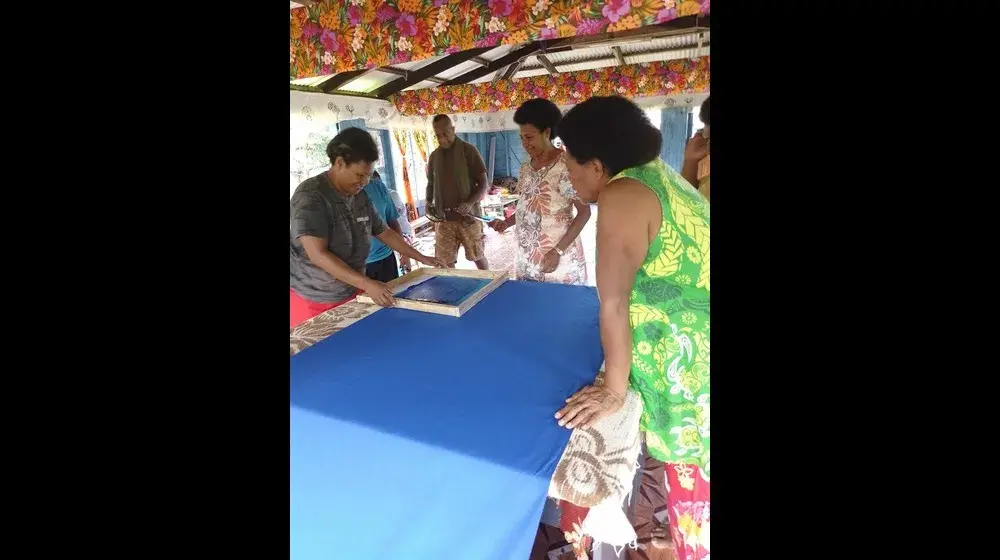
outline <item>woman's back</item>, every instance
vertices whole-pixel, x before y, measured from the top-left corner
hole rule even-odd
[[[637,273],[629,301],[629,319],[633,341],[631,382],[644,398],[643,426],[647,431],[647,445],[653,457],[665,461],[698,465],[709,476],[710,302],[710,208],[701,195],[682,177],[657,158],[646,164],[624,170],[614,178],[626,177],[636,180],[652,190],[659,200],[662,214],[661,224]]]

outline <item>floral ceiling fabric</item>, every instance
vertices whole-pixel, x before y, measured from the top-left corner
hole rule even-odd
[[[533,41],[620,31],[666,22],[682,16],[709,14],[711,0],[387,0],[322,0],[310,6],[290,10],[290,77],[296,79],[421,60],[443,53],[452,53],[477,47],[492,47],[504,44],[516,45]]]
[[[637,64],[508,80],[413,90],[400,92],[391,98],[401,116],[419,116],[443,113],[482,113],[514,110],[524,101],[534,98],[546,98],[559,105],[577,104],[593,96],[619,95],[629,98],[654,97],[708,92],[710,83],[710,57]]]

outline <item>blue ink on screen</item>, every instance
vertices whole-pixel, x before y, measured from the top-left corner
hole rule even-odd
[[[490,279],[480,279],[452,276],[435,276],[419,284],[410,287],[395,295],[395,297],[409,300],[457,306],[473,294],[490,283]]]

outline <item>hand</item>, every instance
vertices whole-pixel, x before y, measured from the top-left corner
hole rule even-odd
[[[510,226],[506,219],[497,219],[491,220],[488,224],[490,228],[499,233],[502,233],[508,229]]]
[[[394,299],[390,288],[385,283],[374,280],[370,280],[363,289],[366,294],[377,304],[383,307],[392,307],[394,304]]]
[[[442,261],[436,257],[433,257],[425,255],[421,255],[417,260],[423,264],[427,266],[439,268],[447,268],[447,265]]]
[[[544,273],[550,273],[556,270],[560,262],[560,255],[553,249],[546,253],[541,263],[541,271]]]
[[[688,142],[685,148],[684,157],[685,161],[691,161],[695,162],[699,161],[709,154],[709,149],[707,140],[702,135],[700,130]]]
[[[473,222],[473,219],[467,216],[461,214],[456,210],[452,210],[450,209],[445,211],[445,218],[447,221],[467,224]]]
[[[565,426],[570,429],[577,427],[585,428],[589,427],[599,420],[619,410],[624,402],[623,397],[604,385],[598,386],[591,385],[582,389],[566,400],[567,405],[557,412],[555,416],[560,426]]]

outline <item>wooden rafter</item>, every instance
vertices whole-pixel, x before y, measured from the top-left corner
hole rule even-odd
[[[555,75],[559,73],[559,72],[549,59],[543,54],[539,54],[535,57],[543,67],[548,71],[550,75]]]
[[[611,49],[617,62],[620,66],[626,64],[621,50],[619,46],[613,46]]]
[[[374,93],[377,97],[384,98],[427,79],[480,55],[492,49],[492,47],[481,47],[467,50],[452,54],[413,71],[409,71],[407,76],[390,82],[378,88]]]
[[[338,89],[352,81],[359,78],[374,70],[372,69],[360,69],[333,75],[330,79],[321,82],[318,86],[324,93],[330,93]]]
[[[561,45],[566,39],[557,39],[550,41],[539,41],[526,44],[519,48],[496,60],[492,61],[486,66],[467,72],[448,81],[448,85],[452,85],[465,84],[497,71],[534,53],[546,47]]]

